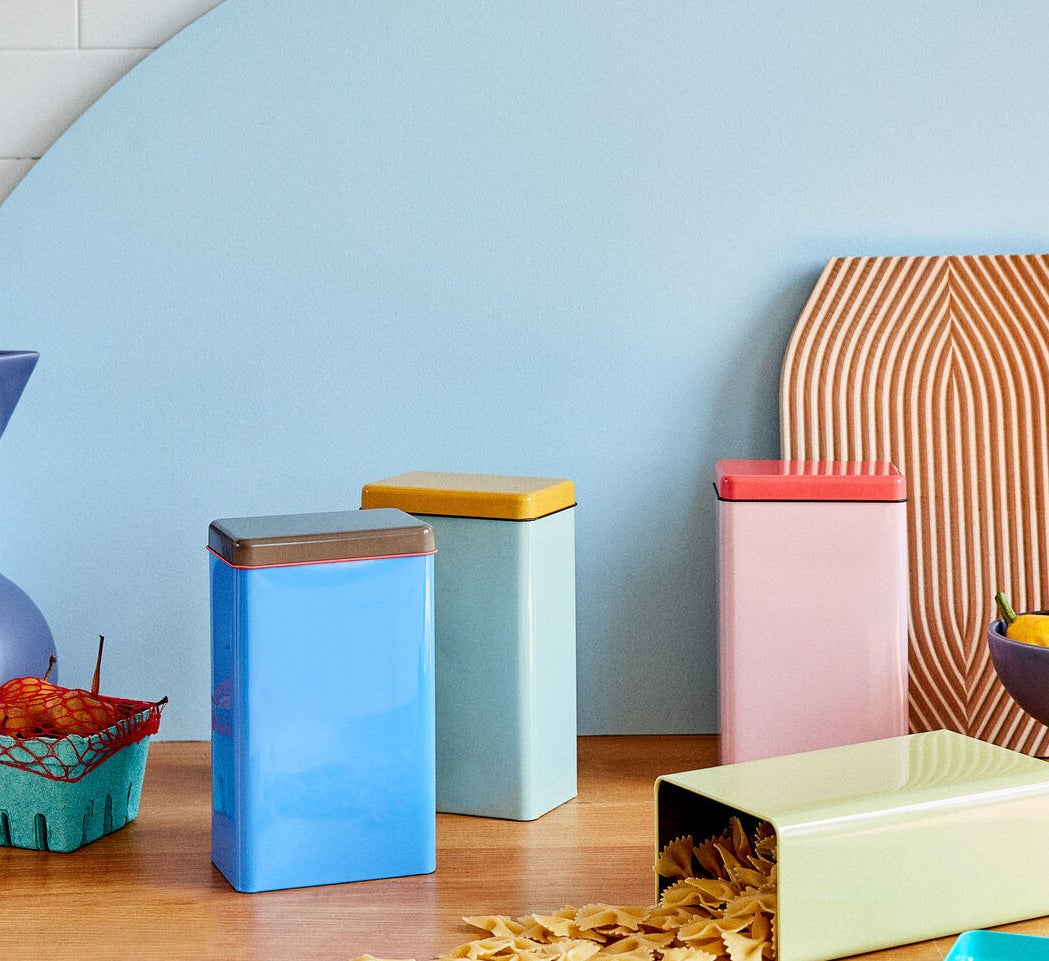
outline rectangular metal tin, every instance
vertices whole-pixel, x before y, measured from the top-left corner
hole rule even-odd
[[[823,961],[1049,914],[1049,763],[952,732],[936,731],[661,776],[655,783],[656,850],[683,833],[702,839],[721,832],[733,815],[770,822],[777,835],[777,961]]]

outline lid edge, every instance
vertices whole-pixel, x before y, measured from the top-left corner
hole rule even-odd
[[[490,476],[496,480],[503,479],[490,475],[429,475],[425,472],[415,472],[364,485],[361,492],[361,508],[394,507],[411,514],[466,517],[480,519],[535,520],[576,506],[574,482],[561,478],[529,478],[542,485],[530,490],[514,490],[465,486],[472,480],[482,480]],[[462,478],[464,486],[454,487],[435,483],[429,486],[418,481],[430,476],[443,479]]]
[[[213,521],[209,527],[208,549],[234,567],[270,567],[334,561],[421,555],[436,552],[433,527],[401,511],[388,510],[371,512],[357,510],[325,514],[279,515],[267,517],[228,518]],[[309,529],[309,521],[323,519],[344,522],[323,528]],[[366,518],[367,513],[380,516]]]

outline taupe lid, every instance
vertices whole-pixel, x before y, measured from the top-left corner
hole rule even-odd
[[[220,519],[212,522],[209,528],[208,549],[235,567],[261,567],[433,553],[435,549],[433,527],[396,508]]]

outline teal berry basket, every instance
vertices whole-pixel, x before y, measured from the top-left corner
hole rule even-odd
[[[126,825],[138,815],[150,737],[158,730],[161,710],[166,700],[157,703],[121,701],[138,709],[101,732],[83,736],[17,738],[0,735],[0,846],[69,853]]]

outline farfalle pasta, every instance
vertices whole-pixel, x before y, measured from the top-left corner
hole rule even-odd
[[[774,961],[774,948],[777,875],[775,833],[770,825],[760,821],[749,835],[739,819],[733,818],[723,833],[696,843],[690,835],[673,840],[660,851],[654,865],[655,874],[669,881],[656,904],[645,906],[619,906],[597,903],[577,907],[567,906],[550,914],[534,914],[517,918],[495,915],[465,917],[464,921],[487,935],[444,952],[436,961],[618,961]],[[353,961],[379,961],[366,954]]]

